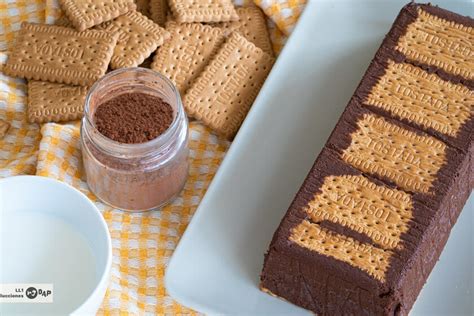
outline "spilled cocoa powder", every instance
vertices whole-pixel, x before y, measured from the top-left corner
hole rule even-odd
[[[173,109],[167,102],[163,101],[160,97],[144,93],[134,92],[119,95],[99,105],[94,114],[94,119],[95,125],[99,132],[105,136],[117,142],[130,144],[147,142],[156,138],[165,132],[170,126],[173,120]]]

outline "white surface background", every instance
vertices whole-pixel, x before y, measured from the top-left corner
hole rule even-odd
[[[166,284],[169,293],[182,304],[205,313],[272,314],[300,314],[306,312],[297,307],[258,291],[258,283],[265,253],[275,230],[359,82],[381,42],[401,8],[408,1],[350,0],[316,0],[309,3],[295,31],[286,46],[213,181],[207,193],[176,250],[167,271]],[[473,313],[473,250],[474,198],[471,196],[436,267],[412,310],[412,315],[460,315]],[[473,15],[473,3],[469,1],[432,1],[441,6],[466,15]]]

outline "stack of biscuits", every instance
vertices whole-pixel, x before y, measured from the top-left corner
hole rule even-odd
[[[52,26],[24,22],[3,71],[8,75],[28,79],[28,120],[35,123],[60,122],[80,119],[83,114],[85,99],[89,88],[109,70],[138,66],[150,68],[169,78],[177,87],[188,115],[200,120],[225,138],[232,139],[235,135],[254,101],[274,62],[273,53],[264,15],[256,6],[235,8],[231,0],[171,0],[167,3],[163,0],[65,0],[59,0],[64,15]],[[2,131],[8,127],[7,122],[0,122]]]

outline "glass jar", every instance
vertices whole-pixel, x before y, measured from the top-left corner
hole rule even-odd
[[[181,101],[180,95],[176,88],[167,78],[156,72],[143,68],[124,68],[109,73],[94,84],[87,95],[81,127],[81,140],[83,161],[89,187],[96,196],[106,203],[117,208],[132,211],[140,211],[156,209],[168,203],[178,195],[183,188],[188,175],[188,122]],[[159,97],[173,108],[173,121],[167,130],[155,139],[143,143],[131,144],[120,143],[106,137],[97,130],[94,121],[94,113],[99,105],[119,95],[134,92],[145,93]]]

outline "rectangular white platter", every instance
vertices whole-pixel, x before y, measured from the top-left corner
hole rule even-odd
[[[302,309],[258,291],[258,284],[264,256],[273,234],[360,80],[381,42],[401,8],[408,1],[353,0],[315,0],[309,2],[297,26],[260,93],[178,246],[166,271],[166,287],[170,295],[182,304],[198,311],[211,314],[279,315],[295,315],[308,313]],[[452,232],[446,248],[412,310],[412,315],[452,315],[473,314],[473,250],[474,198],[472,194]],[[471,1],[435,1],[431,2],[453,11],[472,16],[473,5]]]

